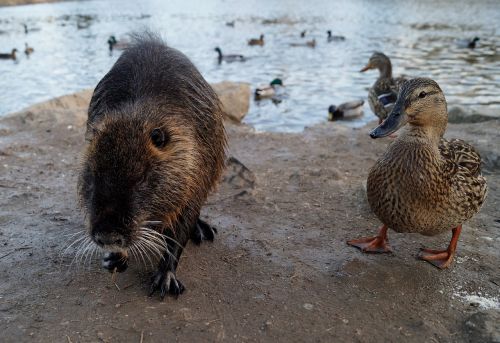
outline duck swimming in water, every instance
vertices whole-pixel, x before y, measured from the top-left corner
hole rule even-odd
[[[370,133],[371,138],[385,137],[402,128],[402,132],[393,142],[370,170],[367,182],[367,196],[370,207],[383,224],[378,235],[373,237],[350,240],[348,244],[370,253],[384,253],[391,252],[387,237],[388,227],[397,232],[418,233],[431,236],[452,230],[452,237],[447,250],[422,249],[418,257],[440,268],[447,268],[452,262],[463,223],[473,217],[480,209],[485,199],[487,191],[486,179],[481,174],[481,157],[470,144],[458,139],[447,140],[443,138],[446,129],[448,118],[446,99],[440,87],[435,81],[425,78],[417,78],[405,82],[400,91],[396,104],[387,119]]]
[[[368,100],[369,105],[372,111],[379,119],[379,124],[383,121],[391,111],[396,101],[399,89],[401,85],[406,79],[402,77],[393,78],[392,73],[392,65],[390,59],[384,54],[380,52],[375,52],[370,58],[368,64],[359,71],[364,72],[371,69],[379,69],[379,76],[373,86],[369,89]]]
[[[246,61],[246,59],[243,55],[239,54],[234,54],[224,55],[219,47],[217,47],[214,49],[218,54],[218,62],[219,64],[223,62],[223,61],[229,63],[234,62],[238,62],[236,61],[242,62]]]
[[[332,35],[332,31],[330,30],[328,30],[327,33],[327,40],[328,42],[337,41],[344,41],[345,39],[345,37],[340,35]]]
[[[12,49],[11,53],[0,53],[0,59],[9,59],[16,60],[17,58],[16,54],[17,50],[15,47],[14,49]]]
[[[276,95],[279,88],[283,87],[283,83],[281,79],[277,78],[273,80],[272,80],[269,85],[256,88],[255,93],[255,99],[258,100],[266,98],[271,98],[275,96]]]
[[[475,49],[477,44],[477,42],[481,39],[478,37],[474,37],[474,38],[470,40],[471,39],[459,40],[458,43],[457,43],[459,47],[464,48]]]
[[[253,46],[257,45],[262,46],[264,45],[264,36],[262,33],[258,39],[254,38],[249,40],[248,43],[248,45]]]
[[[364,100],[355,100],[357,101],[352,101],[340,104],[339,106],[331,105],[328,110],[328,121],[344,120],[348,120],[357,118],[363,115],[363,110]]]

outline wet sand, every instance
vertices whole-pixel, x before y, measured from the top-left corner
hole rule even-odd
[[[415,258],[420,247],[446,247],[451,235],[428,237],[388,233],[394,253],[390,255],[365,255],[345,244],[346,239],[374,233],[379,223],[367,204],[364,185],[369,168],[391,140],[369,140],[367,126],[360,129],[345,128],[335,123],[323,123],[297,134],[257,133],[249,126],[228,124],[230,154],[246,165],[252,172],[237,176],[230,167],[226,179],[204,207],[202,216],[220,229],[216,240],[198,247],[190,243],[182,256],[178,276],[188,289],[179,299],[168,298],[161,302],[157,294],[150,299],[147,294],[151,270],[136,262],[113,283],[110,274],[100,269],[98,259],[72,262],[75,250],[62,254],[68,243],[68,235],[84,229],[84,216],[76,207],[76,179],[83,138],[86,109],[90,93],[84,92],[35,106],[0,120],[0,329],[2,342],[139,342],[248,341],[291,342],[310,341],[349,342],[499,342],[499,319],[500,275],[499,271],[500,215],[498,211],[500,195],[500,122],[496,120],[477,124],[451,124],[446,136],[465,139],[475,145],[484,157],[490,192],[482,211],[464,226],[455,261],[449,270],[441,271]]]

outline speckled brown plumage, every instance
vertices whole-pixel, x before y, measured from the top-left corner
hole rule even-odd
[[[391,111],[396,100],[400,87],[407,80],[402,77],[393,78],[392,73],[392,65],[390,60],[387,56],[380,52],[375,52],[371,57],[367,65],[362,70],[362,72],[371,69],[378,69],[380,73],[379,76],[373,85],[369,90],[368,95],[368,102],[371,110],[381,121],[385,119]],[[383,100],[379,99],[384,96]]]
[[[389,252],[386,239],[386,226],[398,232],[414,232],[426,235],[435,235],[453,229],[453,238],[447,251],[424,250],[428,253],[420,257],[441,268],[446,268],[451,263],[462,224],[476,214],[480,209],[485,199],[487,191],[486,179],[480,174],[481,157],[470,144],[458,139],[447,140],[443,138],[447,123],[447,108],[444,96],[437,83],[430,79],[418,78],[406,82],[401,89],[398,99],[390,116],[370,134],[374,138],[385,137],[406,125],[399,137],[393,142],[370,170],[367,183],[367,194],[370,207],[384,225],[378,237],[354,240],[347,242],[367,252]]]

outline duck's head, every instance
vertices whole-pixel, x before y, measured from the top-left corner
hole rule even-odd
[[[303,31],[302,31],[300,35],[302,38],[305,37],[307,31],[305,30]]]
[[[384,54],[380,52],[374,52],[370,58],[368,62],[360,71],[360,72],[364,72],[371,69],[377,69],[381,71],[382,72],[383,71],[391,68],[391,63],[389,58]]]
[[[264,34],[262,34],[261,33],[260,38],[261,41],[264,40]]]
[[[417,78],[406,81],[402,86],[392,111],[382,124],[370,132],[371,138],[380,138],[388,136],[407,124],[414,127],[419,127],[425,129],[430,129],[441,137],[444,133],[448,120],[446,100],[444,94],[438,84],[433,80],[426,78]]]
[[[273,80],[270,82],[271,87],[272,86],[283,86],[283,83],[281,79],[279,78],[277,78]]]
[[[14,54],[18,51],[15,47],[13,50],[12,48],[12,54]]]
[[[334,121],[343,117],[343,116],[342,112],[338,110],[337,106],[334,105],[330,105],[328,109],[328,120],[330,121]]]
[[[473,43],[475,43],[481,39],[478,37],[474,37],[472,40]]]
[[[332,32],[333,31],[329,30],[327,32],[328,37],[331,37],[332,36]]]
[[[217,47],[213,50],[215,51],[221,55],[222,53],[221,49],[218,47]]]

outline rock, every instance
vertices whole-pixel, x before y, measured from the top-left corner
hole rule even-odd
[[[485,113],[479,113],[473,110],[468,110],[461,106],[452,106],[448,111],[448,123],[477,123],[492,120],[499,119],[499,117],[495,117],[493,114]]]
[[[235,82],[223,81],[223,82],[211,84],[222,103],[223,107],[228,119],[238,122],[241,122],[244,117],[247,113],[249,109],[251,93],[250,85],[242,82]]]
[[[500,310],[491,309],[475,313],[468,318],[465,322],[465,329],[469,334],[469,342],[489,342],[500,343]]]

